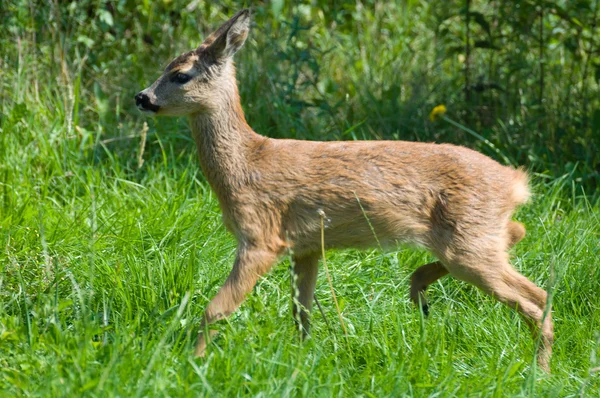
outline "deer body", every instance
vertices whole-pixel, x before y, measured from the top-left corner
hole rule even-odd
[[[524,226],[510,220],[515,208],[529,198],[526,172],[506,167],[477,152],[459,146],[395,141],[317,142],[271,139],[256,134],[246,123],[239,99],[232,56],[243,44],[248,33],[249,13],[243,10],[205,40],[197,50],[181,56],[171,63],[162,77],[135,97],[140,109],[154,113],[189,116],[202,170],[218,198],[226,227],[238,240],[237,256],[232,271],[224,285],[207,307],[196,349],[197,355],[203,355],[206,347],[208,324],[227,316],[237,308],[256,283],[289,248],[293,251],[299,303],[293,310],[299,312],[304,332],[308,332],[308,318],[316,281],[323,223],[326,248],[391,246],[401,243],[414,244],[429,248],[440,260],[417,269],[412,278],[411,299],[427,310],[424,292],[427,285],[448,273],[472,284],[523,314],[535,337],[542,335],[538,358],[539,365],[548,369],[553,337],[550,315],[544,317],[546,293],[512,268],[506,251],[525,235]]]
[[[449,145],[392,141],[321,142],[268,139],[253,132],[247,125],[240,123],[235,141],[228,138],[222,151],[215,149],[213,134],[222,137],[216,130],[208,128],[203,115],[192,116],[192,126],[203,171],[220,202],[227,228],[241,241],[277,241],[282,250],[289,246],[297,254],[318,252],[320,248],[321,211],[325,214],[325,239],[328,248],[361,248],[402,243],[419,244],[439,254],[452,250],[451,242],[441,242],[440,236],[452,228],[458,235],[463,228],[468,236],[479,225],[488,233],[491,227],[498,239],[504,241],[505,227],[514,208],[527,198],[514,196],[526,192],[526,176],[522,172],[500,165],[489,158],[466,148]]]

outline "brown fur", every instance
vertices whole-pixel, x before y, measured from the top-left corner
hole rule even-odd
[[[177,85],[164,76],[143,92],[159,109],[157,114],[189,116],[202,170],[218,198],[226,227],[238,240],[237,256],[230,276],[206,309],[202,329],[235,311],[257,282],[289,248],[293,250],[297,277],[298,307],[303,328],[307,333],[320,249],[321,213],[325,214],[325,243],[327,248],[372,247],[380,244],[393,246],[403,242],[428,247],[440,260],[419,268],[413,277],[411,296],[415,302],[425,302],[424,287],[447,273],[472,284],[523,314],[536,334],[541,327],[542,343],[538,356],[539,365],[548,370],[552,340],[552,324],[549,315],[542,323],[547,293],[515,271],[508,261],[507,248],[517,243],[525,233],[524,226],[510,220],[515,208],[528,199],[527,173],[503,166],[488,157],[466,148],[453,145],[392,141],[319,142],[271,139],[258,135],[247,125],[240,103],[231,55],[241,47],[248,33],[249,14],[243,10],[209,37],[197,50],[180,56],[172,66],[180,70],[188,70],[195,78],[184,85]],[[195,354],[203,355],[206,348],[206,334],[200,332]]]

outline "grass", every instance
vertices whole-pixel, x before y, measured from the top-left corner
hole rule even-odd
[[[223,228],[217,202],[201,174],[185,119],[142,119],[131,105],[133,93],[156,77],[157,71],[135,69],[135,64],[168,59],[169,44],[159,43],[145,55],[142,40],[106,45],[85,50],[85,37],[73,44],[49,16],[48,27],[60,40],[29,38],[27,7],[20,7],[22,30],[16,30],[19,41],[2,41],[0,82],[0,361],[0,396],[223,396],[246,395],[281,396],[546,396],[551,397],[596,396],[600,389],[600,333],[600,209],[596,193],[586,192],[573,176],[579,166],[571,163],[558,175],[539,169],[533,176],[534,198],[515,216],[528,227],[528,236],[513,250],[513,265],[528,277],[552,292],[556,338],[551,375],[542,374],[533,363],[534,345],[520,317],[472,287],[447,277],[429,287],[431,317],[424,319],[408,300],[409,278],[413,270],[432,259],[421,250],[327,252],[327,262],[348,335],[344,336],[326,278],[321,268],[316,292],[331,329],[318,311],[314,311],[312,338],[301,345],[291,317],[290,276],[286,259],[261,280],[237,313],[219,325],[221,332],[204,361],[190,357],[203,308],[225,280],[234,258],[235,241]],[[258,132],[274,136],[319,137],[320,120],[326,120],[326,138],[361,138],[402,111],[399,123],[410,126],[401,138],[445,141],[450,130],[424,121],[436,98],[400,104],[363,84],[350,56],[344,63],[354,91],[352,107],[340,107],[330,119],[313,107],[300,114],[283,96],[266,97],[262,91],[286,86],[261,50],[264,38],[250,43],[239,60],[242,97],[249,119]],[[323,75],[334,76],[345,53],[339,49],[322,59]],[[501,154],[507,154],[515,132],[507,126],[506,137],[490,140]],[[427,64],[425,52],[406,61],[407,75]],[[378,110],[373,118],[350,120],[353,107]],[[374,66],[394,54],[387,50],[367,52]],[[322,95],[331,99],[345,77],[343,73]],[[323,47],[330,47],[338,38],[316,31]],[[398,67],[370,69],[382,81]],[[419,18],[404,16],[402,21],[418,31]],[[352,48],[353,36],[346,32],[343,48]],[[545,143],[535,141],[531,153],[541,152]],[[146,144],[140,143],[145,121],[148,125]],[[85,24],[66,24],[80,34]],[[364,24],[373,32],[367,8]],[[188,21],[176,28],[189,33]],[[212,9],[213,22],[222,17]],[[479,148],[498,158],[489,147]],[[137,47],[131,56],[119,55]],[[523,159],[513,152],[508,159]]]
[[[535,199],[517,215],[528,227],[528,235],[514,252],[514,265],[539,285],[553,288],[556,339],[551,377],[532,368],[533,344],[520,317],[471,287],[447,277],[430,288],[432,316],[424,320],[408,301],[409,273],[431,259],[427,253],[410,249],[393,252],[328,252],[328,262],[349,336],[345,341],[324,274],[320,274],[317,293],[333,330],[329,330],[320,313],[315,311],[312,339],[300,345],[290,314],[289,273],[285,260],[260,282],[238,313],[221,326],[222,333],[204,361],[191,358],[193,340],[203,307],[224,281],[233,259],[235,242],[223,229],[216,200],[201,177],[192,147],[180,154],[160,144],[160,135],[153,136],[147,145],[162,148],[137,171],[124,167],[125,161],[105,147],[106,157],[100,164],[60,152],[66,148],[34,128],[31,134],[40,134],[26,146],[13,144],[4,156],[0,266],[0,387],[5,395],[61,396],[70,395],[238,395],[332,395],[497,396],[586,396],[600,390],[600,377],[589,370],[598,366],[597,352],[600,347],[600,301],[598,297],[600,234],[598,207],[563,180],[535,180]],[[18,135],[20,127],[2,131],[5,146]]]

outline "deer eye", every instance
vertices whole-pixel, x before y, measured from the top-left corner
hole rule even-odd
[[[191,76],[184,73],[177,73],[174,78],[174,81],[180,84],[183,84],[187,82],[193,78]]]

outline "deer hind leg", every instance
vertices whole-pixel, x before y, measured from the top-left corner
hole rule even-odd
[[[197,356],[204,356],[208,340],[217,333],[210,330],[208,336],[205,335],[208,325],[214,322],[227,317],[238,308],[245,298],[245,297],[253,288],[259,278],[268,271],[277,259],[278,254],[270,250],[254,248],[237,249],[239,250],[232,270],[224,284],[206,308],[197,339],[195,354]]]
[[[552,351],[553,335],[553,329],[550,310],[545,317],[547,295],[545,291],[516,271],[508,262],[506,252],[493,257],[479,257],[475,260],[465,259],[447,265],[451,275],[468,282],[474,285],[497,300],[514,309],[525,319],[532,332],[535,342],[540,341],[537,353],[537,360],[539,367],[548,372],[550,371],[550,360]]]
[[[436,261],[419,267],[411,276],[411,282],[410,295],[411,299],[415,305],[420,306],[425,316],[429,314],[428,304],[425,293],[427,286],[444,276],[448,274],[448,270],[438,261]]]
[[[292,287],[292,297],[293,303],[292,307],[293,317],[296,322],[300,321],[300,325],[302,328],[302,337],[305,338],[308,334],[310,327],[310,312],[312,308],[313,298],[318,272],[318,253],[304,256],[295,256],[293,259],[293,265],[294,283]]]
[[[426,264],[420,267],[412,274],[411,279],[410,297],[414,304],[421,307],[423,313],[427,316],[429,313],[428,303],[426,297],[426,291],[427,287],[442,277],[449,273],[444,267],[441,262],[437,261],[432,263]],[[515,221],[509,221],[508,226],[508,241],[509,249],[522,240],[526,233],[526,229],[522,223]]]

